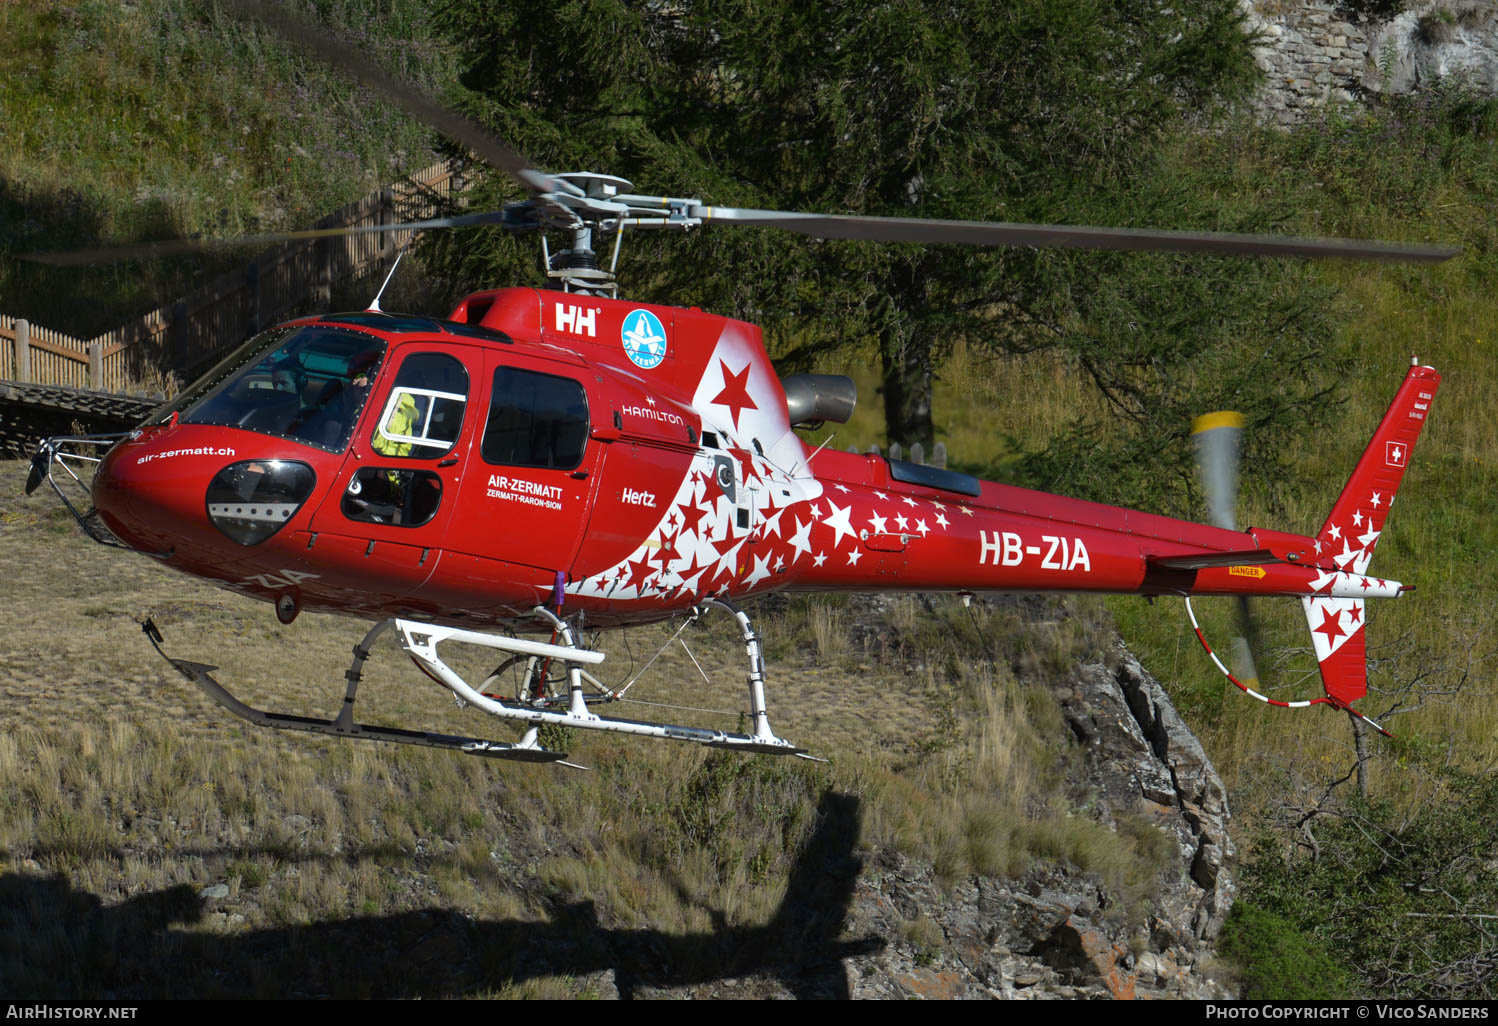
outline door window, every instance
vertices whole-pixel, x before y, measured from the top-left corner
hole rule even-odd
[[[460,361],[443,353],[416,353],[404,360],[376,427],[370,446],[380,455],[414,459],[431,459],[439,457],[451,450],[461,430],[468,389],[468,375]]]
[[[426,524],[435,516],[441,500],[442,482],[436,473],[422,470],[362,467],[355,474],[344,494],[342,501],[342,513],[351,520],[407,527],[417,527]]]
[[[452,451],[461,433],[469,382],[468,373],[461,361],[444,353],[421,352],[407,356],[400,367],[370,439],[370,449],[383,461],[433,460]],[[443,481],[436,472],[398,464],[359,467],[349,482],[341,501],[342,514],[350,520],[417,528],[433,520],[441,503]],[[367,381],[354,380],[355,387],[366,387]]]
[[[588,406],[584,387],[576,380],[510,367],[499,367],[495,373],[491,405],[481,448],[483,460],[489,464],[565,470],[575,469],[582,461],[589,430]]]

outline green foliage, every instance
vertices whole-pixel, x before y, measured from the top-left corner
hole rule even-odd
[[[769,878],[772,867],[784,869],[786,853],[796,851],[809,825],[809,815],[819,787],[815,773],[787,767],[771,758],[716,755],[705,760],[672,801],[664,820],[673,844],[684,850],[708,853],[714,859],[720,880],[730,880],[735,872],[747,869],[748,878],[760,883]],[[763,825],[759,831],[744,831],[743,823],[752,821]]]
[[[565,753],[569,751],[575,741],[575,731],[571,728],[556,724],[544,723],[537,729],[537,740],[541,747],[550,751]]]
[[[1246,1000],[1308,1001],[1321,1000],[1344,1000],[1357,996],[1353,979],[1320,942],[1284,918],[1245,901],[1235,904],[1218,942],[1218,952],[1237,965],[1241,988],[1240,997]]]
[[[1410,5],[1410,0],[1340,0],[1337,4],[1338,9],[1354,17],[1363,17],[1376,21],[1391,20],[1406,9]]]
[[[1379,105],[1363,109],[1347,108],[1328,111],[1322,120],[1293,133],[1259,131],[1228,141],[1228,154],[1295,170],[1301,190],[1313,185],[1322,200],[1314,209],[1321,218],[1369,217],[1425,222],[1425,230],[1441,229],[1443,235],[1475,229],[1487,237],[1491,224],[1469,226],[1432,208],[1442,195],[1458,186],[1480,203],[1498,198],[1498,168],[1492,160],[1492,148],[1498,136],[1498,99],[1481,94],[1459,79],[1443,79],[1415,93],[1385,97]],[[1295,184],[1281,175],[1275,191],[1292,195]],[[1341,230],[1329,224],[1325,230]]]
[[[238,860],[229,863],[226,869],[226,873],[231,879],[237,877],[242,888],[251,889],[262,886],[269,878],[269,874],[265,868],[257,862],[248,860]]]
[[[1255,906],[1313,937],[1373,993],[1446,1000],[1492,1000],[1498,996],[1498,956],[1491,945],[1492,916],[1498,907],[1498,843],[1491,826],[1498,821],[1498,777],[1447,771],[1441,794],[1403,815],[1389,804],[1354,805],[1311,822],[1308,834],[1315,844],[1282,855],[1270,844],[1259,844],[1245,867],[1244,885]]]

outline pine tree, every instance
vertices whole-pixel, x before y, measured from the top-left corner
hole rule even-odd
[[[446,29],[465,48],[467,108],[546,169],[595,169],[632,179],[641,192],[697,196],[715,205],[913,217],[1243,230],[1266,228],[1263,213],[1222,210],[1208,192],[1169,180],[1170,143],[1255,83],[1250,45],[1236,0],[1169,5],[1153,0],[1011,0],[1001,3],[690,0],[670,4],[585,0],[567,4],[519,2],[498,10],[477,0],[453,0],[441,9]],[[936,424],[931,402],[933,372],[956,341],[1012,353],[1059,346],[1088,373],[1123,418],[1124,429],[1088,424],[1029,462],[1031,481],[1121,500],[1153,489],[1148,477],[1119,484],[1100,471],[1121,462],[1157,469],[1161,438],[1184,434],[1191,402],[1245,405],[1280,394],[1284,376],[1325,344],[1326,326],[1294,266],[1239,260],[809,240],[774,230],[709,227],[691,240],[650,238],[634,245],[623,277],[628,294],[665,303],[691,303],[763,323],[782,366],[804,366],[832,351],[878,352],[889,441],[932,445]],[[512,245],[483,250],[451,238],[438,243],[438,265],[467,285],[534,279],[532,257]],[[1313,373],[1271,405],[1278,411],[1303,411],[1321,391]],[[1261,337],[1260,355],[1240,371],[1223,352]]]

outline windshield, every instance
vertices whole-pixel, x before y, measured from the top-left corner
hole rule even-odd
[[[252,340],[193,386],[176,404],[182,423],[236,427],[311,444],[338,453],[345,449],[384,353],[385,342],[363,332],[331,326],[311,325],[293,329],[275,329]]]

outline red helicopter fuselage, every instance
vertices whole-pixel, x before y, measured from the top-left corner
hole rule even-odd
[[[92,486],[95,507],[116,537],[178,569],[275,604],[285,620],[305,608],[379,619],[398,616],[460,626],[542,627],[532,612],[539,606],[604,627],[663,619],[711,597],[735,599],[778,590],[1062,591],[1161,594],[1397,595],[1397,584],[1354,577],[1312,537],[1257,530],[1239,532],[996,484],[883,457],[812,448],[794,431],[783,386],[753,324],[701,312],[526,287],[470,295],[444,320],[370,312],[301,319],[258,337],[108,453]]]

